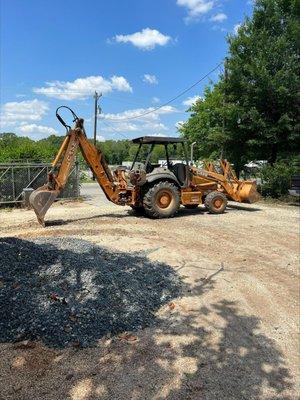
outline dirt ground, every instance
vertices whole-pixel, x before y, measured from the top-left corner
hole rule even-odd
[[[158,261],[171,266],[182,279],[187,288],[182,297],[176,298],[156,312],[156,323],[146,329],[120,336],[99,338],[96,346],[84,348],[74,346],[61,349],[49,348],[41,342],[0,343],[0,399],[44,400],[139,399],[195,399],[216,400],[239,399],[293,400],[299,398],[299,208],[292,206],[272,206],[258,203],[244,206],[232,204],[224,215],[210,215],[202,209],[180,211],[177,217],[166,220],[152,220],[132,215],[128,207],[118,207],[94,195],[92,184],[88,201],[55,203],[46,216],[48,223],[46,229],[39,226],[31,210],[0,211],[0,237],[15,237],[25,240],[46,236],[82,238],[104,248],[126,252],[139,252],[152,261]]]

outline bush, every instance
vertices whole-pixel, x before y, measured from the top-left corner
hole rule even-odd
[[[265,197],[279,198],[288,194],[288,190],[290,187],[290,179],[292,175],[299,174],[300,170],[300,158],[295,158],[291,160],[283,160],[276,162],[273,166],[269,165],[263,167],[260,174],[262,180],[261,191],[262,195]]]

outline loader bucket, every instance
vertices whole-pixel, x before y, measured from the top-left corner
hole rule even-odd
[[[257,191],[256,181],[242,181],[241,184],[238,189],[238,193],[241,202],[249,203],[253,203],[258,201],[260,199],[260,195]]]
[[[45,225],[44,219],[45,215],[49,208],[55,200],[59,193],[59,191],[57,190],[49,190],[49,188],[45,185],[41,187],[32,192],[32,193],[29,198],[30,205],[33,207],[39,223],[44,227]]]

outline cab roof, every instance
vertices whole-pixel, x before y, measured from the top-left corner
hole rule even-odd
[[[184,138],[174,137],[169,137],[149,136],[145,136],[143,137],[139,137],[132,140],[133,143],[144,144],[159,144],[178,143],[183,143],[185,142]]]

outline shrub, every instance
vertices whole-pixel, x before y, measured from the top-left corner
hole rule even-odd
[[[300,173],[300,157],[289,160],[283,160],[276,162],[273,166],[269,165],[264,166],[261,171],[260,175],[262,180],[261,192],[264,197],[268,197],[278,198],[287,194],[290,187],[290,180],[291,176]]]

